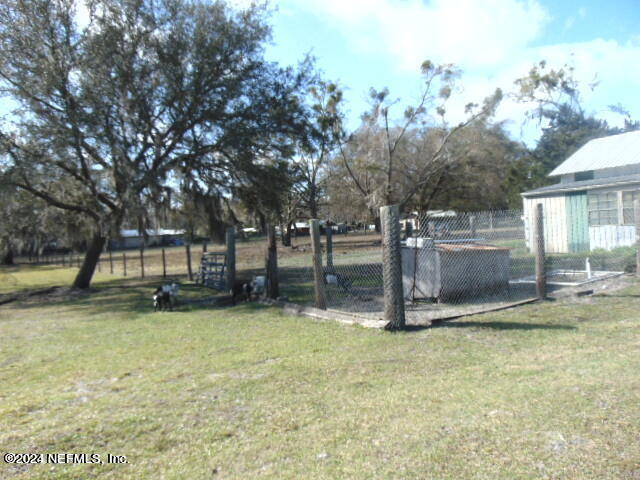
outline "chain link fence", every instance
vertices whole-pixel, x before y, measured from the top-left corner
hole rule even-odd
[[[321,286],[324,290],[327,308],[347,312],[363,314],[382,312],[383,306],[382,254],[379,234],[355,232],[341,233],[333,232],[329,241],[331,246],[327,249],[327,229],[332,227],[323,224],[320,229],[322,248],[322,271]],[[310,246],[302,247],[309,253],[301,257],[286,258],[279,262],[279,276],[281,295],[287,297],[289,301],[306,305],[314,305],[314,290],[315,280]]]
[[[463,213],[452,211],[443,211],[406,215],[400,220],[402,236],[401,247],[402,285],[407,324],[428,324],[434,320],[455,317],[519,304],[536,298],[536,254],[533,216],[519,210]],[[321,235],[323,248],[322,283],[325,290],[327,308],[368,317],[383,318],[385,293],[383,270],[382,236],[373,230],[365,234],[333,234],[327,240],[326,229],[333,228],[324,223]],[[597,232],[591,234],[591,244],[583,244],[579,251],[559,247],[567,228],[554,217],[553,212],[545,212],[543,221],[545,245],[544,255],[547,289],[550,296],[565,288],[577,287],[619,276],[635,268],[635,240],[629,245],[619,245],[609,239],[608,249],[601,248],[605,239],[596,238]],[[307,305],[314,305],[314,274],[310,248],[308,254],[298,258],[296,266],[284,264],[280,269],[281,291],[291,301]]]
[[[535,274],[535,255],[526,248],[526,234],[522,211],[505,211],[465,213],[449,211],[415,214],[403,220],[406,239],[402,247],[403,281],[405,299],[408,303],[409,318],[413,320],[430,320],[445,317],[462,315],[485,309],[496,308],[535,297],[535,281],[530,283],[522,280]]]
[[[512,210],[468,213],[450,211],[403,214],[393,235],[400,233],[400,262],[386,273],[401,267],[402,289],[391,297],[402,296],[407,324],[428,324],[432,321],[495,309],[536,298],[540,277],[536,277],[536,262],[535,211]],[[314,270],[310,231],[301,231],[291,247],[278,246],[278,276],[281,296],[296,304],[316,306],[318,287],[327,309],[378,319],[385,318],[385,293],[391,290],[385,283],[382,235],[371,225],[352,229],[347,226],[320,222],[321,263],[318,275]],[[561,290],[605,281],[636,270],[636,225],[600,225],[587,221],[575,225],[549,208],[543,211],[544,251],[539,252],[543,258],[547,293],[552,295]],[[190,269],[197,278],[199,263],[206,246],[187,246],[103,253],[98,268],[99,272],[136,278],[180,277],[187,277]],[[262,238],[240,240],[237,244],[237,276],[242,282],[264,275],[266,246]],[[38,259],[66,266],[79,266],[80,257],[77,253]],[[224,250],[224,246],[212,246],[211,251]]]

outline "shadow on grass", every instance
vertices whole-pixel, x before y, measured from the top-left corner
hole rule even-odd
[[[576,330],[575,326],[568,325],[542,324],[530,323],[487,321],[489,322],[473,321],[435,321],[430,328],[484,328],[498,330]]]
[[[13,309],[29,310],[45,306],[85,311],[89,314],[124,313],[135,315],[153,312],[153,293],[155,288],[171,280],[162,278],[139,280],[129,280],[120,278],[98,283],[93,287],[85,291],[64,290],[51,294],[31,297],[27,300],[11,304]],[[215,305],[216,299],[225,296],[214,290],[193,284],[181,284],[178,303],[173,311],[176,313],[210,309],[216,310],[227,307]]]

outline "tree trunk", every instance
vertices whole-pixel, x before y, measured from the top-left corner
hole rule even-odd
[[[105,237],[99,234],[95,234],[88,245],[86,253],[81,267],[73,283],[73,288],[84,289],[89,288],[96,266],[105,243],[106,239]]]
[[[3,254],[1,264],[7,266],[14,265],[14,256],[13,249],[9,245]]]
[[[282,243],[284,247],[290,247],[291,245],[292,227],[292,222],[289,222],[285,225],[281,226]]]
[[[266,216],[260,211],[258,209],[257,214],[260,232],[262,234],[266,234],[267,232]]]
[[[317,189],[316,184],[311,184],[309,192],[309,203],[308,208],[309,206],[310,219],[317,219],[318,217]]]
[[[209,223],[208,227],[209,233],[210,238],[213,243],[220,244],[224,244],[226,237],[226,229],[228,226],[226,222],[218,217],[214,214],[210,212],[208,220]]]

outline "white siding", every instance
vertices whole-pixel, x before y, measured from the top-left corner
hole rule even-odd
[[[591,250],[596,249],[603,249],[610,250],[617,247],[630,246],[635,243],[635,226],[617,225],[608,225],[604,226],[593,226],[589,227],[589,232],[590,246]]]
[[[533,239],[534,230],[533,225],[535,210],[538,204],[542,204],[544,213],[545,248],[548,253],[568,253],[568,239],[566,209],[566,200],[564,196],[553,196],[555,197],[532,198],[524,198],[525,232],[527,240],[527,245],[531,251],[534,244]]]

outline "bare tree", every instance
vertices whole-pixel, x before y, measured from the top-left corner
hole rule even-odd
[[[454,89],[456,80],[461,72],[451,64],[437,65],[425,60],[422,66],[424,86],[416,105],[407,107],[400,121],[392,120],[391,111],[400,101],[390,99],[388,90],[377,91],[372,89],[370,93],[371,109],[363,115],[363,125],[350,139],[356,146],[345,145],[341,150],[340,158],[356,189],[366,200],[368,208],[372,211],[385,204],[399,204],[402,210],[423,187],[457,160],[448,148],[449,142],[463,130],[474,123],[489,118],[502,98],[502,92],[498,90],[481,104],[468,104],[465,109],[466,119],[458,124],[451,127],[446,120],[446,107]]]

